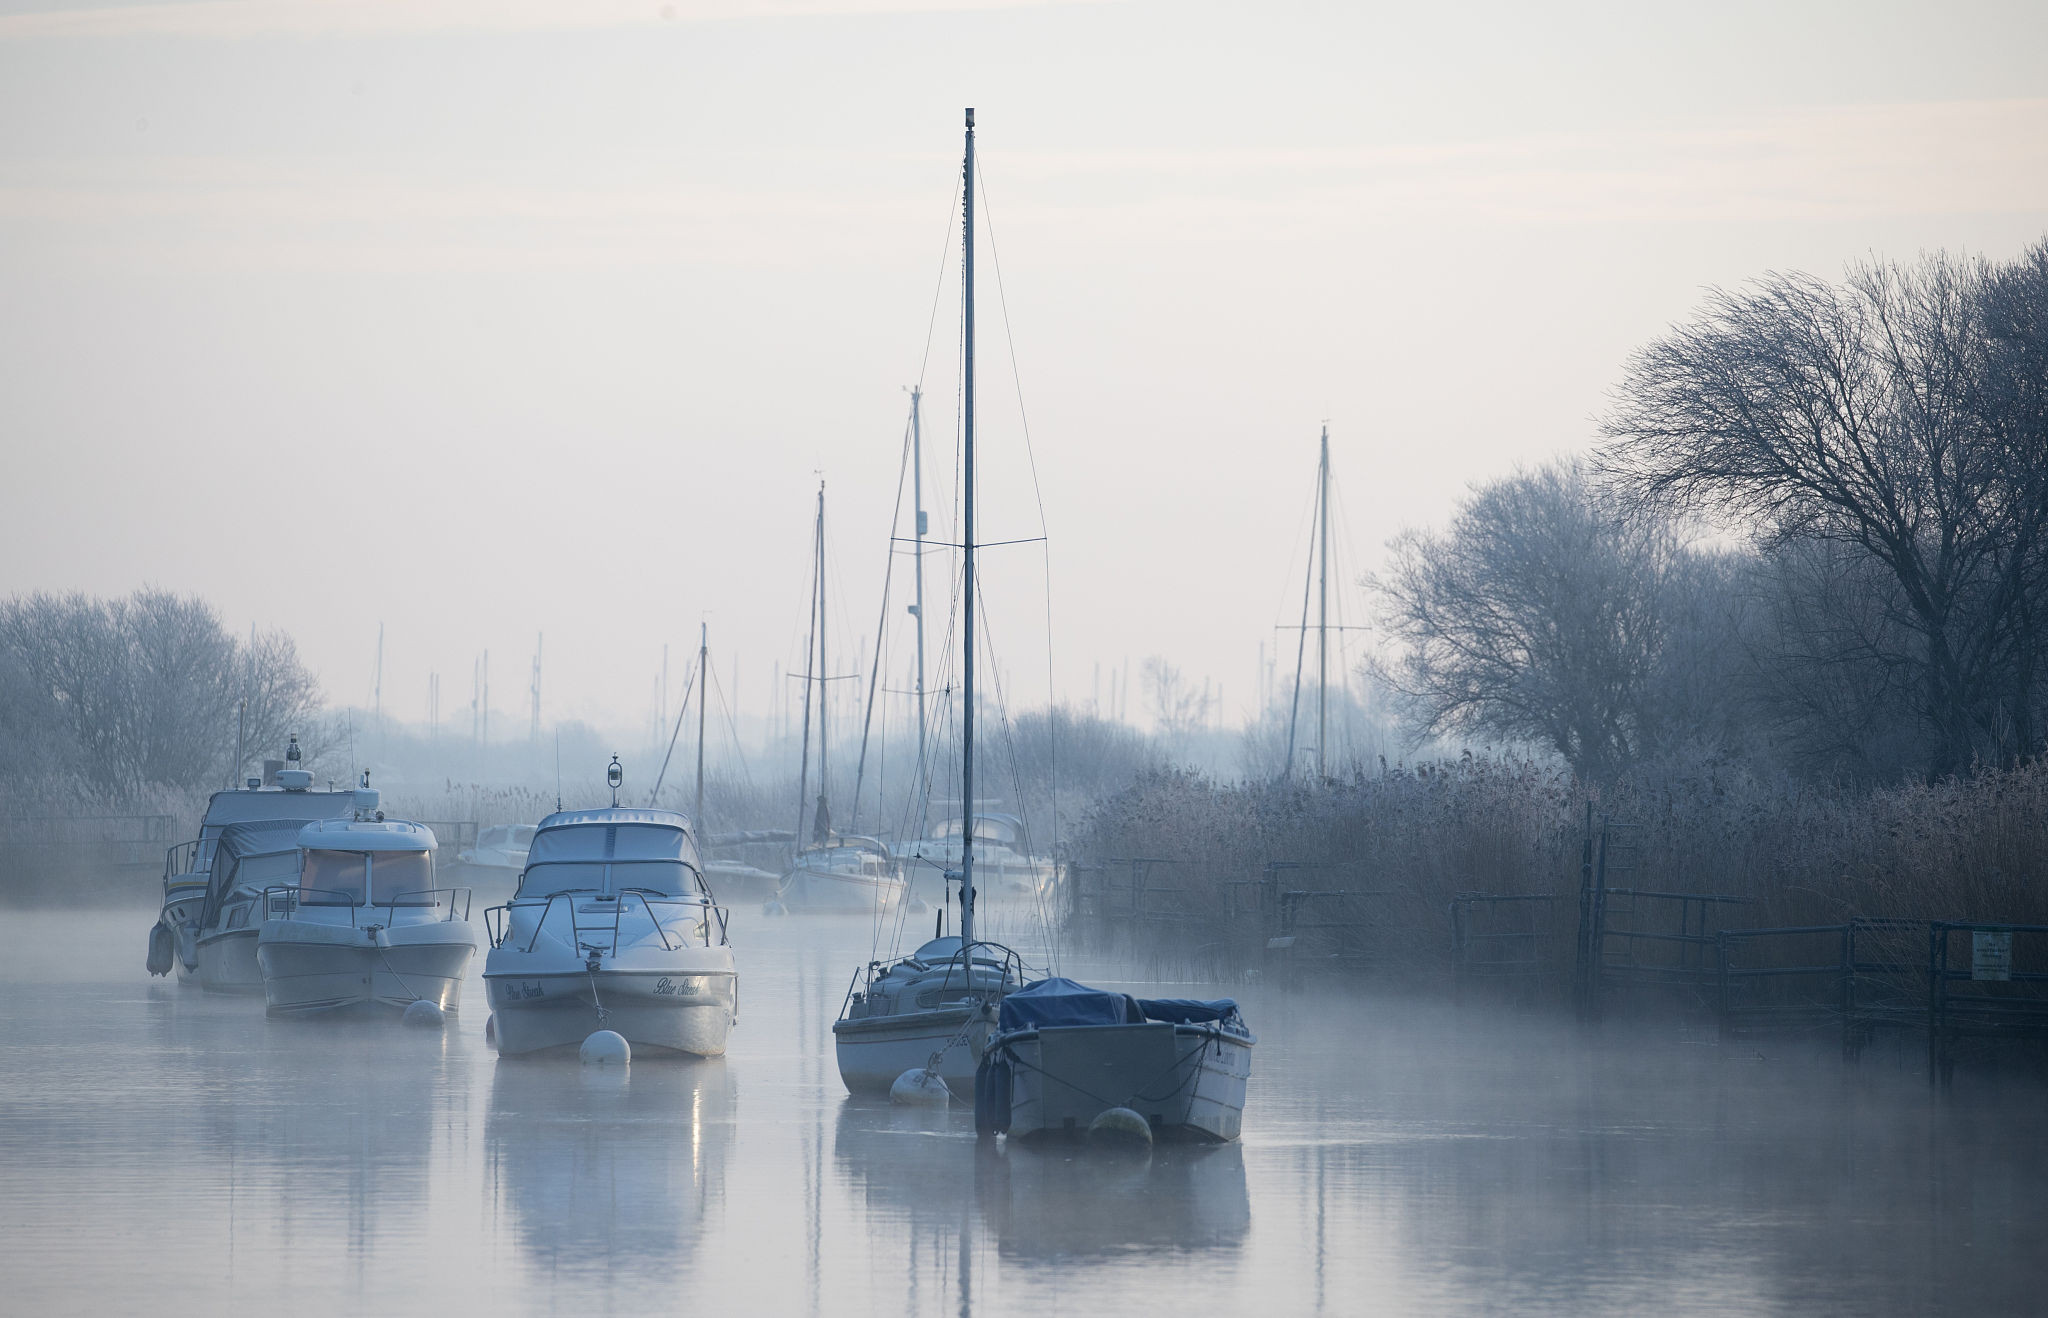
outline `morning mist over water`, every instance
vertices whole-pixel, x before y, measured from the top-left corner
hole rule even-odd
[[[715,1304],[763,1313],[2027,1313],[2038,1309],[2042,1086],[2048,1079],[2048,158],[2042,15],[2007,4],[1751,14],[1126,4],[239,5],[174,2],[0,11],[0,922],[0,1290],[10,1311],[559,1312]]]

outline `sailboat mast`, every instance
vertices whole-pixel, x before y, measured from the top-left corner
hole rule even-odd
[[[708,701],[708,624],[700,622],[700,650],[698,680],[700,713],[698,734],[695,795],[692,827],[701,831],[703,823],[705,738]]]
[[[809,808],[808,781],[812,696],[811,673],[804,674],[804,695],[798,805],[793,853],[801,852],[805,832],[804,821]],[[823,484],[821,480],[814,536],[814,568],[813,597],[807,622],[810,631],[806,638],[806,668],[810,664],[813,652],[821,582],[816,571],[817,565],[822,562],[823,506]]]
[[[1320,517],[1319,590],[1318,729],[1317,754],[1318,778],[1327,777],[1328,603],[1329,538],[1330,534],[1328,429],[1325,423],[1321,431],[1319,474],[1319,497]]]
[[[831,797],[831,776],[825,772],[825,732],[832,725],[825,711],[831,689],[825,685],[825,569],[825,483],[817,482],[817,795]],[[817,820],[810,827],[817,828]]]
[[[963,675],[961,925],[963,944],[971,945],[974,940],[973,838],[975,811],[974,781],[975,665],[975,419],[974,198],[975,168],[975,121],[972,107],[965,110],[965,148],[963,168],[963,532]]]
[[[914,564],[915,598],[911,611],[915,619],[916,658],[915,691],[918,726],[918,749],[917,770],[918,812],[916,836],[926,837],[925,807],[928,799],[927,760],[927,714],[925,696],[925,649],[923,543],[928,521],[922,503],[921,468],[921,388],[913,385],[911,422],[913,447]]]

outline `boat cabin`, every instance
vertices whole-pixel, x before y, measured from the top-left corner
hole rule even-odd
[[[563,811],[546,816],[534,832],[514,900],[536,900],[567,893],[615,896],[630,890],[674,898],[710,897],[701,877],[703,865],[686,817],[667,810],[610,808],[584,811]]]

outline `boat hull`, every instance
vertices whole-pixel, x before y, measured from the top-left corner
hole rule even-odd
[[[977,1005],[941,1008],[878,1017],[841,1019],[833,1025],[837,1062],[844,1085],[854,1094],[887,1094],[903,1072],[926,1067],[934,1053],[940,1053],[938,1074],[955,1096],[970,1100],[974,1097],[976,1071],[994,1026],[987,1009]]]
[[[593,972],[576,963],[572,969],[496,965],[497,957],[488,958],[484,982],[492,1011],[494,1043],[501,1057],[580,1045],[593,1032],[606,1028],[624,1036],[636,1053],[648,1050],[703,1056],[723,1056],[736,1012],[737,976],[725,948],[709,948],[692,958],[659,967],[629,968],[602,966]]]
[[[791,912],[818,913],[867,913],[891,908],[903,897],[905,884],[899,879],[795,869],[785,879],[776,897]]]
[[[461,982],[475,953],[474,937],[465,921],[439,921],[374,931],[295,920],[266,921],[259,931],[256,953],[268,1009],[274,1013],[316,1013],[374,1006],[401,1010],[417,1000],[426,1000],[449,1012],[458,1010]]]
[[[257,928],[247,927],[201,935],[196,942],[197,979],[203,988],[210,991],[254,995],[263,993],[263,977],[256,958]]]
[[[1011,1137],[1025,1140],[1085,1136],[1093,1119],[1112,1107],[1128,1107],[1147,1119],[1158,1137],[1223,1142],[1239,1138],[1248,1081],[1252,1039],[1209,1025],[1155,1023],[1044,1028],[1005,1035],[993,1042],[997,1060],[1008,1063],[1010,1098],[1007,1129]]]

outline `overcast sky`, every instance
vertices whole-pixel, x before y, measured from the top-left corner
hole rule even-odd
[[[816,481],[829,482],[835,634],[850,650],[873,632],[910,383],[926,380],[935,529],[951,519],[957,305],[937,284],[967,104],[980,111],[982,164],[1049,539],[1055,675],[1063,697],[1088,700],[1096,670],[1158,654],[1222,686],[1231,718],[1254,701],[1258,651],[1298,601],[1317,429],[1326,418],[1359,568],[1404,524],[1442,520],[1466,484],[1585,444],[1631,349],[1695,307],[1705,286],[1942,246],[2007,257],[2048,231],[2048,7],[2038,3],[1464,6],[433,0],[58,6],[0,1],[0,592],[165,586],[211,598],[232,625],[289,629],[337,702],[367,702],[382,622],[387,710],[422,718],[433,670],[446,712],[467,704],[474,655],[490,648],[496,717],[521,728],[534,634],[546,632],[546,714],[639,727],[666,641],[678,676],[702,618],[748,712],[801,649]],[[1033,537],[1040,526],[992,264],[983,278],[987,539]],[[996,642],[1023,704],[1045,698],[1044,560],[1032,544],[993,552],[987,584]]]

